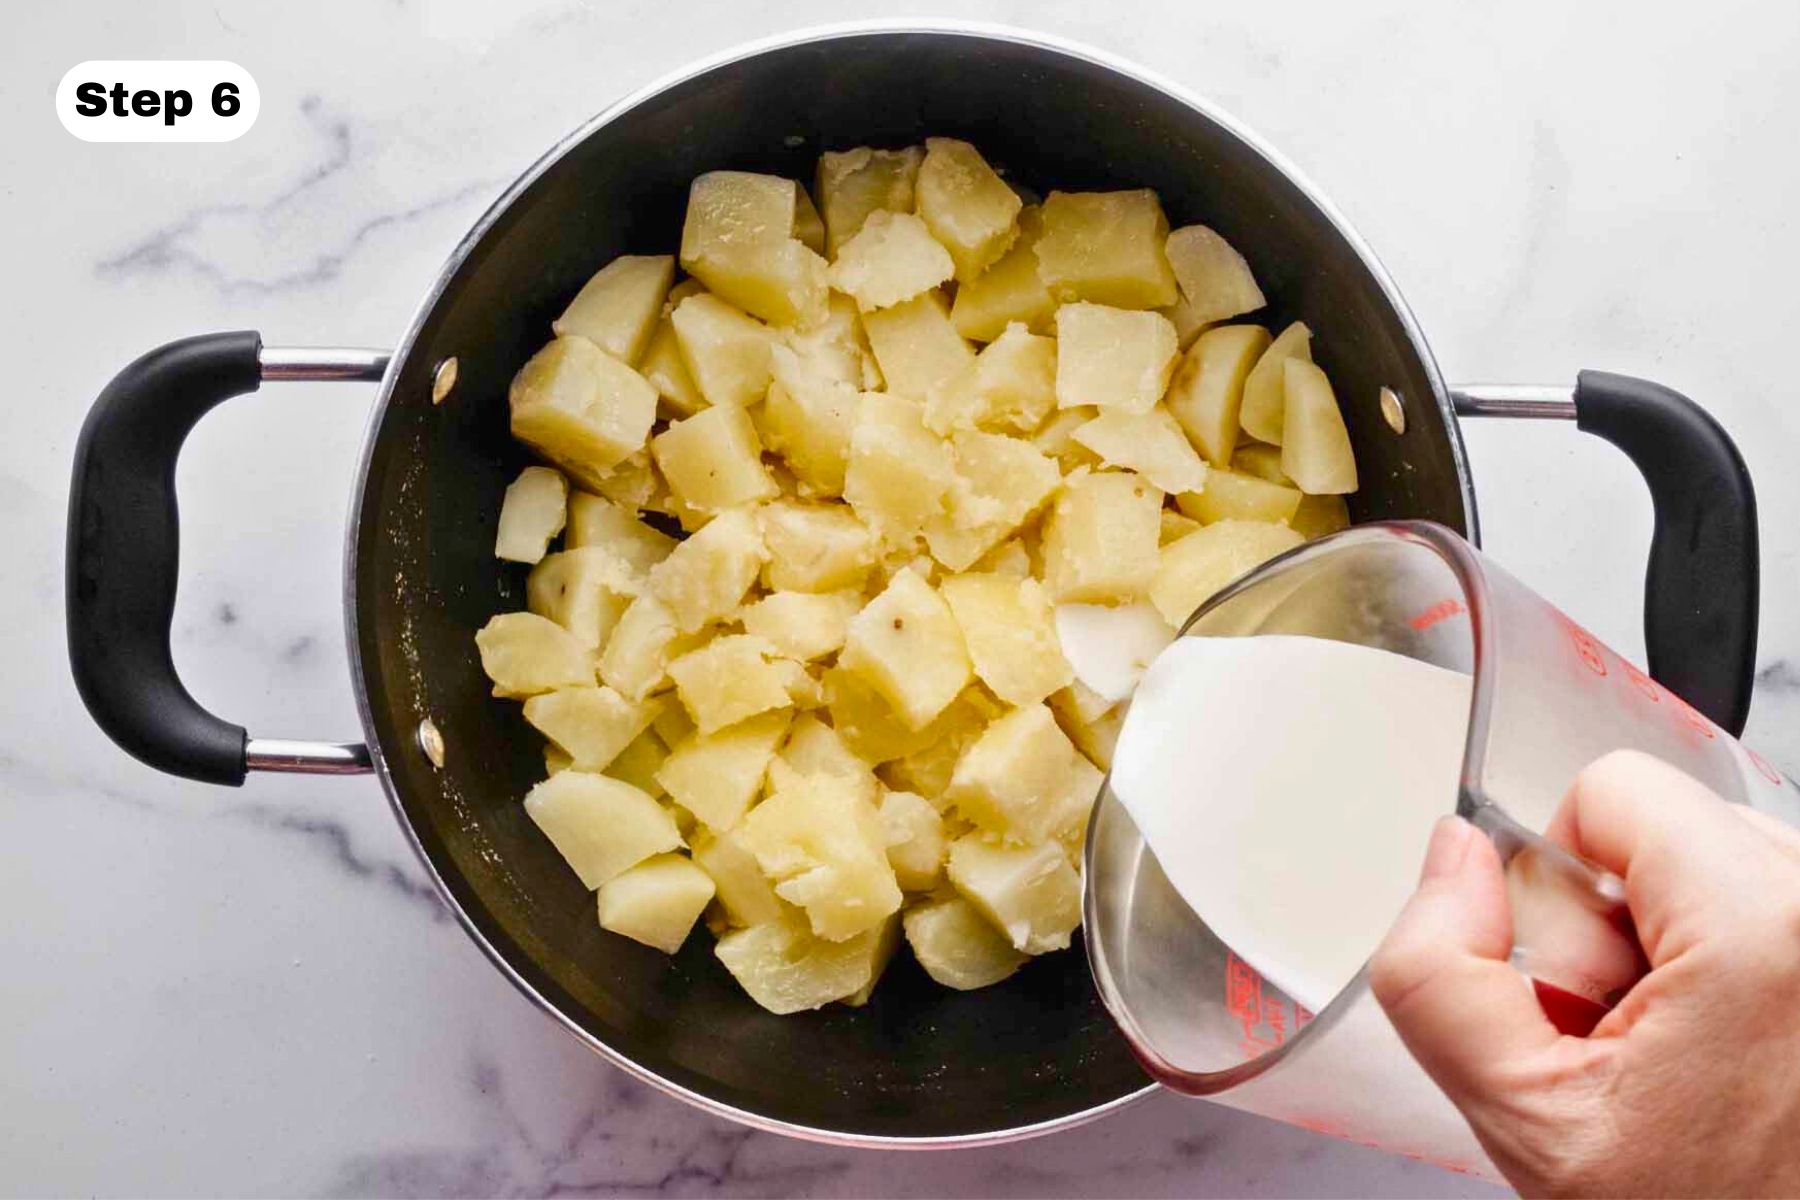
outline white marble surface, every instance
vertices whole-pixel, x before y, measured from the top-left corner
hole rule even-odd
[[[507,987],[440,909],[372,782],[256,778],[237,795],[155,776],[110,747],[83,715],[64,666],[60,577],[67,462],[86,405],[110,374],[144,348],[192,331],[255,326],[275,342],[391,344],[453,241],[506,181],[560,135],[616,96],[701,54],[807,22],[883,14],[879,3],[279,3],[101,0],[16,6],[0,59],[0,111],[10,163],[0,190],[7,395],[0,407],[0,535],[12,553],[0,581],[0,730],[0,1193],[817,1195],[1476,1194],[1480,1185],[1196,1102],[1161,1097],[1103,1123],[1035,1145],[908,1158],[808,1146],[735,1128],[635,1084],[584,1051]],[[1800,492],[1790,350],[1800,311],[1796,288],[1800,13],[1790,5],[1564,4],[1112,4],[962,0],[956,14],[1041,27],[1132,56],[1214,97],[1281,146],[1339,201],[1397,274],[1452,378],[1559,381],[1586,365],[1652,374],[1691,391],[1737,434],[1761,487],[1766,558],[1762,682],[1751,734],[1773,758],[1800,765],[1800,609],[1793,602]],[[197,696],[272,735],[351,736],[355,726],[340,632],[338,539],[370,388],[287,388],[223,408],[199,428],[180,466],[185,541],[176,656]],[[1469,431],[1491,550],[1622,650],[1640,653],[1636,611],[1649,516],[1641,486],[1617,453],[1561,427],[1480,428]],[[249,137],[224,147],[78,144],[53,119],[50,95],[65,68],[86,58],[234,58],[260,80],[264,114]]]

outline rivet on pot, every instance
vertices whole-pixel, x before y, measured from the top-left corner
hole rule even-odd
[[[458,359],[451,355],[440,362],[434,374],[431,399],[434,405],[441,404],[454,388],[457,381],[458,369]]]
[[[420,747],[434,767],[443,768],[445,760],[445,744],[442,734],[430,717],[420,721],[417,731],[417,737]]]
[[[1379,394],[1380,408],[1385,421],[1395,434],[1405,434],[1406,420],[1404,405],[1399,395],[1390,388],[1382,387]]]

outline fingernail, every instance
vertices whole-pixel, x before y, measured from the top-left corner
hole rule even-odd
[[[1473,825],[1457,816],[1448,816],[1438,820],[1430,838],[1420,876],[1420,882],[1453,876],[1460,871],[1467,858],[1472,841],[1477,832]]]

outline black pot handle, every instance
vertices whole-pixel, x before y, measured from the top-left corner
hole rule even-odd
[[[106,386],[88,414],[76,446],[70,497],[66,570],[66,607],[70,660],[78,691],[94,719],[117,744],[142,761],[165,772],[207,782],[239,786],[251,767],[343,771],[368,768],[363,747],[305,743],[269,743],[256,755],[245,729],[211,714],[190,695],[175,670],[169,646],[180,558],[175,468],[184,439],[202,416],[226,399],[257,391],[263,378],[379,378],[387,356],[370,352],[282,352],[282,366],[269,370],[259,333],[244,331],[197,336],[165,344],[131,363]]]

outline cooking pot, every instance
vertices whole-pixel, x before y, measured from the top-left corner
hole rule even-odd
[[[704,62],[616,104],[545,155],[497,200],[457,248],[395,351],[273,349],[252,332],[210,334],[159,347],[123,370],[93,405],[76,450],[67,557],[68,637],[75,680],[97,723],[124,748],[157,769],[212,783],[240,785],[248,771],[375,772],[443,900],[504,975],[589,1047],[637,1076],[717,1113],[788,1134],[864,1145],[971,1145],[1051,1131],[1120,1107],[1149,1090],[1145,1077],[1099,1003],[1080,949],[1035,961],[1006,983],[970,994],[939,989],[902,955],[867,1007],[776,1018],[751,1004],[697,936],[673,959],[598,928],[589,895],[525,815],[519,798],[543,775],[537,740],[513,706],[493,702],[472,635],[495,611],[522,607],[522,573],[492,555],[501,492],[528,459],[508,433],[507,384],[579,285],[615,254],[665,252],[678,243],[688,181],[708,169],[735,168],[806,178],[820,150],[950,135],[971,140],[1016,180],[1037,190],[1152,186],[1177,224],[1204,220],[1247,255],[1271,303],[1259,321],[1308,320],[1343,404],[1364,484],[1349,501],[1354,519],[1427,518],[1476,539],[1475,494],[1457,429],[1458,412],[1568,419],[1619,444],[1644,468],[1657,510],[1646,625],[1653,673],[1734,732],[1747,704],[1755,629],[1756,560],[1753,498],[1739,457],[1717,425],[1677,394],[1636,380],[1585,373],[1573,389],[1448,389],[1395,286],[1345,221],[1282,159],[1232,120],[1180,88],[1095,51],[1014,30],[908,24],[835,28],[766,41]],[[202,709],[177,679],[168,647],[179,555],[173,468],[185,434],[207,410],[270,379],[379,381],[347,533],[343,603],[364,746],[263,739]]]

